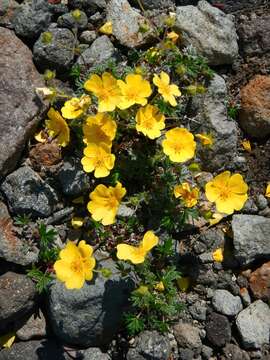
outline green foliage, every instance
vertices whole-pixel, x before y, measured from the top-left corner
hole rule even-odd
[[[27,272],[27,276],[31,278],[36,284],[36,288],[39,294],[47,290],[48,285],[53,278],[48,271],[44,272],[34,266],[33,267],[33,268]]]
[[[42,223],[39,226],[40,244],[39,242],[40,247],[39,258],[40,261],[46,264],[55,262],[58,256],[59,251],[58,247],[56,247],[54,243],[54,239],[57,233],[54,229],[51,229],[47,230],[46,224]]]
[[[15,217],[14,218],[14,224],[17,226],[23,226],[28,225],[31,221],[31,219],[29,215],[23,214],[24,215],[19,215]]]
[[[239,107],[237,106],[228,106],[227,110],[228,114],[228,115],[231,119],[236,120],[238,116],[239,111]]]

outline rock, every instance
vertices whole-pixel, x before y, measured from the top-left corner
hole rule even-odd
[[[34,131],[42,113],[46,110],[46,106],[40,102],[35,93],[35,87],[45,87],[42,77],[36,70],[32,61],[32,53],[15,35],[12,31],[0,27],[0,46],[1,50],[0,55],[0,96],[1,100],[0,105],[0,179],[15,168],[26,143]],[[20,84],[18,87],[18,80]]]
[[[44,316],[42,312],[40,310],[38,314],[32,314],[25,324],[18,330],[17,329],[16,336],[21,340],[26,341],[35,338],[39,338],[46,337],[46,321]]]
[[[270,249],[269,245],[270,241],[270,219],[261,216],[255,215],[234,215],[232,219],[233,242],[234,246],[234,255],[241,265],[245,266],[249,264],[258,259],[270,259]]]
[[[132,208],[127,206],[124,204],[120,204],[117,215],[119,216],[126,217],[126,218],[134,216],[134,215],[136,211],[136,210]]]
[[[82,32],[79,38],[80,42],[83,43],[88,44],[92,44],[93,42],[97,37],[97,35],[95,31],[86,30]]]
[[[32,311],[35,305],[36,296],[36,292],[34,283],[26,275],[18,274],[12,272],[8,272],[0,276],[0,332],[8,331],[8,328],[28,314]]]
[[[167,336],[160,333],[156,331],[143,331],[135,340],[134,348],[130,348],[127,354],[127,360],[146,360],[150,359],[155,360],[168,360],[172,351],[171,347],[170,342]]]
[[[61,189],[64,195],[69,196],[73,196],[75,197],[80,195],[89,191],[90,187],[90,183],[89,176],[84,172],[81,164],[79,160],[75,158],[69,158],[64,161],[63,165],[58,173],[57,178],[60,183]]]
[[[214,3],[218,5],[224,12],[228,13],[232,13],[242,10],[252,9],[256,7],[259,7],[259,5],[263,5],[264,1],[265,0],[220,0],[217,4],[215,0],[211,0],[211,3]]]
[[[14,0],[2,0],[0,4],[0,26],[6,27],[12,29],[13,29],[13,19],[16,12],[16,10],[19,6],[19,4]]]
[[[258,208],[254,200],[255,199],[249,198],[248,198],[241,211],[246,214],[257,214],[258,212]]]
[[[28,359],[35,360],[69,360],[70,358],[65,352],[63,347],[61,346],[53,340],[49,339],[44,339],[40,340],[35,340],[24,342],[20,342],[13,344],[11,348],[0,351],[0,360],[24,360]]]
[[[222,357],[222,360],[250,360],[250,358],[248,354],[243,350],[238,347],[237,345],[231,344],[225,344],[227,345],[223,348],[223,352],[225,357],[226,358]]]
[[[243,308],[241,300],[242,299],[238,296],[233,296],[229,291],[220,289],[216,290],[212,299],[212,304],[216,311],[228,316],[233,316],[238,314]]]
[[[175,5],[175,0],[141,0],[142,4],[145,10],[161,9],[165,9],[166,10],[169,8],[173,8]],[[139,7],[138,4],[139,3],[135,0],[131,0],[130,2],[132,6]]]
[[[240,295],[242,299],[244,305],[247,306],[251,304],[251,299],[247,288],[244,287],[240,289]]]
[[[215,65],[232,64],[238,53],[237,36],[234,24],[233,19],[230,15],[227,15],[220,10],[211,6],[207,1],[203,0],[199,2],[197,7],[193,6],[184,6],[176,8],[176,22],[175,26],[183,35],[183,39],[186,44],[195,47],[199,54],[205,56],[211,65]],[[192,23],[191,25],[190,19],[192,19]]]
[[[111,21],[113,29],[113,34],[116,38],[121,44],[130,48],[137,48],[147,43],[151,40],[153,36],[153,31],[150,22],[137,11],[130,6],[127,0],[110,0],[107,6],[107,21]],[[139,29],[143,27],[147,31],[142,31]]]
[[[33,49],[33,54],[34,60],[39,67],[39,68],[44,69],[50,68],[60,72],[68,70],[71,67],[74,56],[75,38],[73,34],[69,29],[65,29],[51,28],[50,31],[41,34],[39,38],[35,43]]]
[[[56,336],[66,343],[85,347],[92,346],[94,347],[103,345],[110,342],[112,338],[117,332],[128,297],[128,291],[131,285],[129,281],[121,279],[112,261],[103,261],[101,266],[112,269],[113,274],[107,281],[99,273],[93,282],[85,283],[80,290],[70,290],[66,289],[64,284],[56,281],[51,284],[48,294],[48,313],[50,322],[53,330]]]
[[[47,169],[57,164],[61,161],[62,157],[61,156],[61,148],[54,142],[50,142],[52,143],[39,143],[32,147],[30,151],[29,152],[29,158],[34,169],[34,170],[39,171],[44,169],[45,168]]]
[[[37,1],[33,0],[34,1],[25,1],[21,4],[14,17],[13,21],[14,29],[17,35],[29,39],[34,39],[38,37],[40,33],[47,30],[51,22],[51,14],[49,10],[48,6],[44,6],[41,1]]]
[[[202,358],[206,360],[209,360],[213,354],[213,349],[211,347],[204,345],[202,347],[201,355],[202,353]]]
[[[260,348],[264,344],[269,344],[270,318],[270,307],[261,300],[257,300],[248,307],[239,313],[236,320],[236,325],[242,339],[242,344],[245,349],[254,348]]]
[[[83,360],[111,360],[111,358],[107,353],[103,353],[99,348],[95,348],[91,347],[91,348],[81,351],[83,354]]]
[[[173,329],[174,335],[179,347],[184,348],[194,349],[196,350],[201,349],[202,343],[200,337],[200,332],[199,328],[196,327],[192,325],[192,324],[179,322],[179,323],[174,326]]]
[[[108,0],[69,0],[69,6],[74,9],[83,9],[87,14],[88,15],[92,15],[99,11],[100,10],[104,10],[106,7],[106,1]]]
[[[241,108],[239,114],[239,121],[241,126],[245,132],[249,135],[253,137],[260,138],[264,138],[270,134],[270,76],[257,75],[245,86],[241,89],[240,93],[241,99]]]
[[[4,203],[0,202],[0,258],[6,261],[14,263],[19,265],[26,266],[30,265],[38,260],[38,250],[35,246],[31,246],[24,241],[17,237],[16,230],[13,224],[12,220],[10,216],[7,208]]]
[[[179,351],[179,360],[193,360],[195,356],[194,352],[190,349],[186,349],[180,348]]]
[[[206,246],[207,248],[207,250],[211,250],[213,251],[217,249],[217,248],[224,247],[225,240],[225,236],[223,231],[221,229],[215,228],[211,228],[201,233],[201,234],[199,238]]]
[[[195,304],[194,304],[188,308],[189,311],[193,318],[194,319],[200,321],[204,321],[206,320],[206,316],[207,308],[205,300],[202,300],[195,302]]]
[[[260,16],[254,16],[249,19],[246,19],[238,28],[239,39],[239,43],[242,49],[245,56],[260,56],[266,54],[270,52],[270,16],[268,13],[264,13]]]
[[[117,54],[116,50],[110,40],[106,35],[102,35],[95,40],[90,47],[85,50],[79,57],[77,61],[77,65],[78,64],[84,68],[87,68],[84,70],[90,71],[92,67],[101,65],[110,59],[115,59]]]
[[[216,74],[211,81],[207,92],[203,98],[201,109],[201,113],[199,115],[199,121],[202,126],[200,128],[200,132],[212,133],[214,141],[213,145],[207,149],[205,146],[198,149],[199,156],[201,157],[203,168],[208,171],[221,171],[232,167],[235,159],[237,146],[237,127],[235,122],[228,120],[227,115],[226,99],[228,95],[225,80]]]
[[[0,188],[7,200],[10,211],[14,214],[19,215],[31,215],[32,218],[47,217],[58,209],[60,201],[57,194],[54,189],[42,180],[42,178],[28,166],[23,166],[6,177]]]
[[[212,313],[207,317],[206,324],[206,336],[208,340],[209,340],[211,344],[217,347],[223,347],[225,344],[230,342],[231,338],[231,329],[229,320],[223,315],[221,315],[216,313]]]
[[[268,204],[267,198],[263,195],[262,194],[258,194],[256,197],[256,203],[259,210],[265,210],[263,209],[267,208]]]
[[[80,16],[75,16],[73,11],[68,13],[64,14],[58,18],[57,23],[59,27],[67,28],[72,30],[73,29],[78,29],[82,30],[86,28],[88,23],[88,19],[86,14],[85,13],[85,12],[79,10],[80,12]]]
[[[262,299],[266,301],[270,301],[270,262],[267,262],[253,272],[251,274],[249,280],[250,287],[254,297],[257,299]]]

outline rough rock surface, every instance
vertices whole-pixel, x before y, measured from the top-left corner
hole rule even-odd
[[[25,341],[35,338],[41,338],[46,337],[46,321],[44,316],[42,312],[40,310],[38,314],[32,314],[25,324],[16,332],[16,335],[20,340]]]
[[[87,27],[88,19],[86,14],[82,11],[80,11],[80,16],[76,17],[73,14],[73,12],[68,13],[60,16],[57,21],[58,26],[70,29],[84,29]]]
[[[258,75],[250,81],[247,85],[241,89],[241,108],[239,116],[240,125],[248,135],[258,138],[264,138],[270,134],[270,76],[264,76]]]
[[[103,278],[99,273],[93,281],[86,283],[80,290],[67,290],[64,284],[59,282],[53,282],[49,290],[48,306],[49,317],[53,330],[58,337],[68,344],[84,346],[99,346],[105,343],[109,343],[113,336],[117,331],[127,299],[130,284],[119,277],[116,273],[115,265],[110,261],[103,261],[103,267],[112,269],[114,274],[107,280]]]
[[[160,9],[166,9],[166,10],[171,7],[175,6],[175,0],[141,0],[142,4],[145,10]],[[139,7],[138,4],[139,3],[135,0],[131,0],[130,2],[132,6]]]
[[[6,177],[0,188],[0,189],[4,194],[7,200],[10,211],[15,214],[20,215],[29,214],[32,218],[43,217],[47,217],[59,208],[59,199],[57,194],[53,188],[49,185],[35,172],[28,166],[25,166],[18,169]]]
[[[98,348],[91,347],[91,348],[81,351],[83,355],[83,360],[111,360],[111,358],[108,354],[104,353]]]
[[[34,246],[31,247],[19,238],[17,237],[15,228],[12,221],[7,208],[4,203],[0,202],[0,258],[6,261],[25,266],[29,265],[36,262],[38,257],[38,249]]]
[[[229,320],[223,315],[221,315],[216,313],[212,313],[207,317],[206,324],[206,334],[207,338],[210,342],[212,344],[217,347],[223,347],[226,343],[230,342],[231,336],[231,329]]]
[[[255,260],[262,258],[270,258],[270,219],[261,216],[255,215],[234,215],[232,221],[233,238],[234,248],[234,254],[237,259],[241,265],[247,265],[251,263]]]
[[[252,273],[249,279],[249,284],[252,292],[255,298],[260,299],[262,299],[266,301],[270,301],[270,262],[267,262],[253,272]]]
[[[136,48],[141,46],[148,42],[152,37],[152,33],[151,26],[147,19],[144,17],[137,11],[130,6],[127,0],[110,0],[107,6],[107,21],[112,21],[113,30],[113,34],[120,43],[125,46],[132,48]],[[144,32],[140,31],[140,26],[146,26],[149,30]]]
[[[187,6],[177,7],[176,14],[176,28],[183,33],[183,38],[186,43],[194,46],[198,52],[200,54],[206,57],[211,65],[231,64],[238,55],[238,47],[236,30],[231,16],[224,13],[220,10],[211,6],[207,1],[203,0],[199,2],[197,7],[191,5]]]
[[[187,323],[183,323],[181,322],[177,324],[176,324],[173,329],[174,335],[179,347],[184,348],[196,349],[200,349],[202,345],[200,337],[200,332],[199,328],[196,327],[191,324]]]
[[[0,27],[0,46],[1,50],[0,55],[0,117],[0,179],[14,169],[21,154],[25,144],[38,123],[40,114],[44,112],[45,108],[35,94],[35,88],[45,86],[42,78],[36,70],[33,64],[31,51],[17,38],[13,32],[7,29]]]
[[[233,296],[230,292],[226,290],[219,289],[217,290],[216,290],[212,299],[212,303],[216,311],[228,316],[233,316],[238,314],[243,308],[241,300],[242,299],[238,296]]]
[[[13,27],[13,19],[16,12],[16,10],[19,6],[19,4],[14,0],[4,0],[0,2],[0,26],[6,27],[12,29]]]
[[[34,283],[25,275],[13,273],[14,272],[8,272],[1,276],[0,277],[0,331],[8,331],[9,326],[18,321],[24,316],[31,312],[35,304],[36,292]]]
[[[240,334],[242,339],[242,343],[244,348],[260,348],[264,344],[269,343],[270,319],[270,309],[268,305],[261,300],[257,300],[248,307],[238,314],[236,321],[236,325]]]

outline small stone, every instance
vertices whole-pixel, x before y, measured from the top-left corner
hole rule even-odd
[[[120,204],[117,215],[120,216],[128,218],[129,217],[133,216],[135,213],[135,209],[129,207],[123,204]]]
[[[229,291],[225,290],[216,290],[212,299],[212,304],[216,311],[228,316],[233,316],[238,314],[243,308],[241,300],[242,299],[238,296],[233,296]]]
[[[267,262],[253,272],[251,274],[249,280],[250,288],[252,292],[254,297],[257,299],[261,299],[266,301],[270,301],[270,262]]]
[[[100,11],[105,10],[106,6],[106,0],[69,0],[69,6],[74,9],[82,9],[90,16],[95,14]]]
[[[270,133],[270,76],[257,75],[245,86],[241,90],[240,94],[241,98],[241,109],[239,115],[239,121],[241,126],[245,132],[249,135],[253,137],[259,138],[263,138],[267,137]]]
[[[145,360],[149,359],[158,360],[168,360],[172,351],[171,347],[170,342],[167,336],[160,333],[156,331],[144,331],[135,339],[134,348],[130,348],[127,354],[126,360]]]
[[[211,228],[207,230],[203,232],[202,232],[199,238],[206,246],[209,251],[212,250],[212,251],[224,246],[225,241],[225,237],[224,232],[220,229]]]
[[[57,178],[60,183],[61,189],[64,195],[76,197],[89,191],[90,187],[90,183],[89,176],[84,172],[81,164],[79,160],[75,158],[69,158],[64,161],[63,165],[57,174]]]
[[[74,56],[75,38],[73,34],[69,29],[65,29],[51,28],[50,31],[41,34],[39,38],[35,43],[33,49],[33,54],[34,60],[39,67],[39,68],[44,70],[49,68],[54,69],[59,72],[68,70],[71,67]]]
[[[269,344],[270,318],[270,307],[261,300],[257,300],[248,307],[239,313],[236,320],[236,325],[242,339],[242,344],[245,349],[254,348],[260,348],[264,344]]]
[[[57,210],[59,203],[59,199],[55,190],[42,180],[40,176],[36,173],[28,166],[23,166],[6,177],[0,188],[7,199],[10,211],[14,214],[19,215],[29,215],[33,218],[43,217],[47,217]]]
[[[206,335],[211,344],[217,347],[222,347],[231,340],[231,329],[229,320],[223,315],[221,315],[216,313],[212,313],[207,317],[206,324]]]
[[[204,264],[205,263],[212,263],[214,261],[213,258],[213,257],[212,253],[204,253],[200,255],[199,256],[200,261]]]
[[[36,291],[35,286],[31,279],[25,275],[8,272],[0,276],[0,331],[8,331],[8,328],[13,325],[27,315],[32,311],[35,305],[36,295]]]
[[[194,319],[200,321],[205,321],[206,319],[207,306],[205,301],[204,300],[200,300],[200,301],[195,302],[195,304],[194,304],[188,308],[189,311],[193,318]]]
[[[180,322],[174,326],[173,329],[174,335],[179,347],[193,349],[200,349],[202,345],[202,343],[200,337],[200,329],[188,323],[184,323]]]
[[[193,360],[195,355],[193,351],[191,349],[179,348],[179,360]]]
[[[160,9],[158,10],[164,9],[166,10],[175,6],[175,0],[142,0],[142,4],[145,10],[147,10]],[[130,2],[132,6],[139,7],[138,4],[139,3],[135,1],[137,0],[131,0]]]
[[[130,6],[127,0],[110,0],[107,5],[107,21],[112,21],[113,34],[116,38],[121,44],[130,48],[136,48],[146,44],[153,38],[153,31],[150,22],[137,11]],[[146,30],[140,30],[143,26]]]
[[[258,212],[258,208],[254,200],[255,199],[249,198],[248,199],[244,205],[244,206],[241,211],[246,214],[257,214]]]
[[[86,30],[82,32],[79,38],[81,43],[90,44],[94,43],[93,42],[97,37],[97,35],[95,31],[87,30]]]
[[[211,347],[204,345],[202,347],[201,355],[202,353],[202,358],[205,360],[209,360],[213,354],[213,349]]]
[[[25,341],[35,338],[41,338],[46,336],[46,321],[44,316],[42,312],[40,310],[39,313],[32,314],[31,316],[23,326],[18,330],[17,329],[16,335],[20,340]]]
[[[226,345],[223,349],[223,351],[225,358],[224,360],[250,360],[250,358],[248,354],[243,350],[238,347],[237,345],[231,344],[226,344]]]
[[[88,23],[88,19],[86,14],[82,11],[77,9],[77,10],[66,13],[61,16],[57,19],[57,23],[59,27],[71,29],[78,29],[82,30],[86,28]],[[76,17],[75,15],[76,15],[75,11],[79,12]]]
[[[247,265],[251,263],[256,260],[263,258],[270,259],[270,249],[269,245],[270,241],[270,219],[261,216],[255,215],[233,215],[232,223],[233,237],[234,251],[234,255],[241,265]]]
[[[244,287],[240,289],[240,295],[242,299],[243,303],[245,306],[249,306],[251,303],[251,298],[250,296],[247,288]]]
[[[6,27],[10,29],[13,29],[13,22],[14,16],[19,5],[15,0],[4,0],[0,2],[0,26]]]
[[[104,353],[98,348],[91,347],[91,348],[84,350],[81,351],[83,355],[83,360],[109,360],[112,358],[106,353]]]
[[[232,64],[238,53],[237,36],[235,26],[232,17],[223,13],[222,11],[212,6],[206,1],[203,0],[199,2],[197,7],[189,5],[189,6],[176,7],[176,22],[175,27],[181,32],[185,43],[193,45],[200,54],[206,57],[211,65]],[[190,19],[192,19],[192,25],[191,27]]]
[[[29,153],[29,158],[31,162],[31,163],[35,170],[40,171],[43,167],[47,168],[57,164],[61,161],[61,150],[59,146],[55,143],[51,142],[53,143],[40,143],[32,147]]]
[[[266,198],[266,197],[261,194],[258,194],[256,197],[256,203],[259,210],[263,210],[268,206],[268,202]]]

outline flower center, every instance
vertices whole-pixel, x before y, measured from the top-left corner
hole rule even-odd
[[[170,95],[170,85],[167,85],[163,84],[160,89],[162,93],[167,94],[165,95]]]
[[[77,273],[81,273],[83,269],[82,262],[80,259],[78,259],[74,260],[71,264],[71,267],[72,271]]]
[[[225,187],[221,189],[220,193],[219,198],[224,201],[228,199],[231,195],[231,192],[229,188],[227,187]]]

